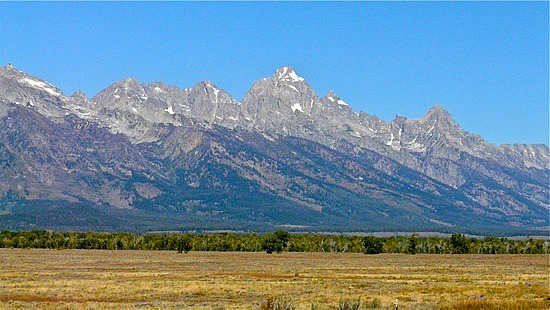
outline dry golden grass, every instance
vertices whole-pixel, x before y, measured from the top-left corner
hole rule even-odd
[[[549,255],[410,255],[388,254],[377,255],[317,253],[285,253],[279,254],[220,252],[192,252],[188,254],[146,251],[46,250],[0,249],[0,309],[25,308],[60,309],[131,309],[135,308],[176,309],[258,309],[268,295],[289,299],[297,309],[326,308],[337,305],[343,298],[360,299],[366,303],[378,298],[385,309],[394,304],[397,297],[401,309],[550,309]]]

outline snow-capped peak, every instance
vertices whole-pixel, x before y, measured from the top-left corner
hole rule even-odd
[[[280,68],[276,71],[275,76],[277,79],[281,81],[292,82],[304,81],[304,78],[301,77],[297,75],[293,69],[289,66],[285,66],[285,67]]]

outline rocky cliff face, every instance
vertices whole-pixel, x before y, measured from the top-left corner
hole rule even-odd
[[[207,80],[186,89],[155,83],[146,86],[133,79],[119,80],[90,99],[80,92],[67,97],[54,85],[9,66],[0,68],[0,199],[0,224],[6,227],[47,226],[43,221],[29,220],[36,205],[67,206],[54,211],[60,213],[79,207],[85,219],[77,223],[97,223],[97,217],[107,216],[118,220],[105,222],[108,229],[121,229],[122,222],[130,227],[171,228],[198,226],[251,227],[258,225],[294,225],[348,229],[494,231],[538,231],[548,229],[549,195],[549,150],[547,145],[492,145],[477,135],[464,131],[441,106],[435,106],[422,118],[410,119],[400,116],[388,123],[364,112],[357,113],[332,91],[320,99],[306,81],[289,67],[279,68],[273,76],[257,81],[240,102]],[[81,227],[67,219],[67,223],[56,221],[56,227]]]

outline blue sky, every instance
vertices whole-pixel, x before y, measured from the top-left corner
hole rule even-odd
[[[0,65],[12,63],[15,67],[49,81],[68,94],[80,88],[90,97],[117,80],[132,76],[145,83],[158,81],[184,88],[208,79],[240,100],[256,80],[273,74],[278,67],[289,65],[310,84],[321,97],[332,90],[357,111],[361,110],[389,121],[397,114],[412,118],[421,117],[433,105],[440,104],[469,132],[477,133],[492,143],[549,143],[549,7],[548,2],[219,2],[54,2],[0,2]]]

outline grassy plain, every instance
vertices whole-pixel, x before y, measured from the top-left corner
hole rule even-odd
[[[0,249],[0,309],[30,308],[53,309],[183,309],[258,309],[269,295],[291,300],[296,309],[330,309],[339,305],[343,299],[360,299],[364,305],[381,305],[383,309],[390,309],[397,299],[401,309],[550,309],[549,255],[411,255],[391,254],[371,255],[344,253],[288,253],[276,254],[228,252],[191,252],[187,254],[155,251],[45,250]]]

